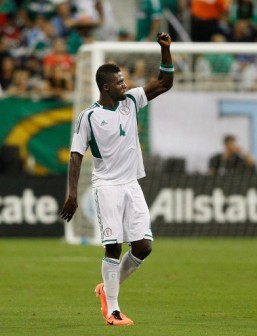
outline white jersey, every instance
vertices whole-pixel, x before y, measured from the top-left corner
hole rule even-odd
[[[81,112],[77,120],[71,147],[71,152],[78,152],[83,156],[89,145],[93,156],[94,169],[92,175],[92,181],[93,187],[104,185],[115,185],[129,183],[145,176],[142,154],[138,136],[137,123],[137,114],[140,108],[146,106],[148,102],[144,91],[142,87],[138,87],[127,91],[125,100],[118,102],[114,109],[102,106],[96,102],[89,108]]]

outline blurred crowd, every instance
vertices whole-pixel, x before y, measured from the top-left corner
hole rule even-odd
[[[104,39],[104,31],[101,32],[101,28],[104,24],[105,16],[108,11],[108,6],[103,7],[103,1],[93,0],[23,0],[0,0],[0,87],[2,95],[9,96],[31,97],[35,99],[42,98],[59,98],[65,100],[71,100],[74,88],[74,75],[77,51],[82,44],[91,43],[94,39],[94,34],[97,30],[100,38]]]
[[[257,42],[257,2],[252,0],[136,0],[135,34],[116,23],[115,18],[117,14],[111,0],[0,0],[0,96],[10,96],[29,97],[33,99],[48,98],[57,98],[67,101],[71,101],[73,97],[76,59],[77,51],[82,44],[91,43],[95,40],[130,41],[153,41],[156,37],[156,33],[162,28],[164,19],[163,13],[168,10],[179,21],[186,27],[193,42]],[[235,62],[233,57],[228,55],[208,55],[195,62],[194,66],[197,71],[214,72],[232,73],[235,80],[241,77],[242,72],[247,72],[254,82],[257,81],[257,69],[255,56],[242,56]],[[143,83],[144,62],[140,60],[134,67],[138,73],[137,82]],[[174,41],[180,41],[179,31],[175,29],[171,22],[167,20],[166,24]],[[254,89],[251,83],[250,90]]]
[[[215,0],[211,1],[205,0],[191,0],[191,36],[193,41],[200,42],[211,42],[214,35],[219,34],[223,36],[224,41],[233,42],[257,42],[257,32],[256,28],[257,20],[257,3],[253,0]]]

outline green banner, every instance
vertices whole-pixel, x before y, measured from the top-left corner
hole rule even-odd
[[[0,100],[0,146],[5,145],[17,145],[20,149],[20,154],[25,165],[29,158],[34,158],[35,162],[35,174],[39,175],[56,174],[62,174],[67,172],[69,157],[69,153],[72,119],[72,105],[59,100],[50,100],[46,99],[37,101],[21,98],[5,98]],[[148,107],[145,107],[138,115],[138,126],[141,146],[144,153],[149,153],[148,120]]]
[[[30,99],[18,98],[6,98],[0,100],[0,146],[5,145],[17,145],[20,149],[20,154],[25,164],[30,156],[35,159],[35,173],[41,175],[66,173],[69,156],[70,137],[71,133],[72,109],[71,105],[58,100],[44,100],[34,101]]]

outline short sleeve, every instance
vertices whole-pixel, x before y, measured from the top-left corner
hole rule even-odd
[[[86,151],[89,145],[90,137],[90,129],[87,117],[87,114],[83,111],[79,116],[76,123],[72,141],[71,148],[71,152],[77,152],[83,155]]]
[[[139,92],[139,108],[141,108],[145,107],[148,103],[148,102],[144,89],[141,87],[138,88]]]
[[[137,87],[132,89],[127,92],[127,95],[133,96],[134,100],[135,99],[137,107],[137,112],[142,108],[146,106],[148,103],[148,101],[144,90],[143,87]]]

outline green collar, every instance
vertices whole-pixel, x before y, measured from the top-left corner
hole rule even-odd
[[[113,108],[112,108],[108,106],[104,106],[100,105],[97,101],[96,104],[97,106],[110,111],[116,111],[117,107],[118,109],[119,103],[118,101]]]

